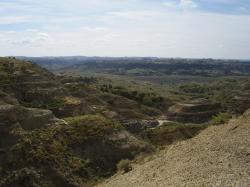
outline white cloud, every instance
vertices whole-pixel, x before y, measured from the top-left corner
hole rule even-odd
[[[198,4],[195,1],[191,0],[181,0],[177,1],[165,1],[161,4],[170,10],[182,10],[193,9],[198,8]]]
[[[38,32],[34,38],[33,37],[33,42],[37,42],[38,40],[38,42],[43,41],[47,41],[49,38],[49,34],[48,33]]]
[[[11,1],[7,2],[0,2],[0,11],[11,10],[17,10],[23,8],[23,6],[14,2],[9,2]]]
[[[19,6],[30,7],[22,9],[22,8],[10,15],[1,14],[0,21],[0,27],[5,28],[0,33],[0,55],[31,55],[35,56],[50,55],[78,55],[123,56],[154,56],[177,57],[203,57],[226,58],[250,58],[250,37],[248,36],[250,32],[250,16],[244,15],[205,13],[200,9],[200,2],[209,0],[194,1],[196,0],[169,0],[161,1],[139,0],[94,0],[90,1],[80,0],[56,0],[52,1],[44,0],[39,1],[23,0],[19,0],[15,9]],[[23,24],[21,28],[17,23],[30,23],[28,28]],[[9,32],[7,24],[13,24]],[[223,2],[227,0],[210,0]],[[13,7],[9,6],[9,10],[13,11]]]
[[[199,0],[202,2],[218,3],[229,4],[234,4],[240,1],[241,0]]]
[[[185,8],[196,8],[199,6],[192,0],[180,0],[180,7]]]
[[[47,42],[50,38],[49,34],[48,33],[40,32],[33,30],[31,30],[27,29],[26,31],[22,32],[13,31],[3,32],[1,33],[2,37],[1,36],[0,40],[4,41],[4,45],[6,46],[6,44],[17,46],[22,47],[20,46],[35,45],[40,45]]]
[[[168,8],[172,9],[176,9],[178,7],[178,3],[173,1],[166,1],[161,4]]]
[[[95,55],[106,56],[156,56],[179,57],[203,57],[226,58],[249,58],[250,50],[250,39],[248,36],[250,26],[245,23],[250,22],[250,16],[230,15],[217,14],[194,12],[165,12],[153,11],[149,12],[136,11],[122,12],[118,14],[114,13],[104,19],[112,19],[112,24],[105,27],[82,26],[81,28],[74,28],[66,30],[62,30],[61,28],[48,31],[42,31],[32,30],[9,32],[0,32],[0,49],[1,53],[11,55],[14,48],[16,55],[32,55],[36,56],[47,55],[87,55],[91,56]],[[132,16],[137,16],[141,18],[131,22]],[[149,15],[144,17],[140,15]],[[8,39],[4,41],[3,38]]]
[[[30,18],[26,16],[1,16],[0,19],[0,25],[3,24],[12,24],[21,23],[25,23],[30,21]]]
[[[163,13],[159,12],[146,10],[134,10],[132,11],[122,11],[110,12],[106,13],[106,15],[104,17],[110,20],[113,19],[124,19],[136,21],[140,20],[144,20],[147,19],[152,18],[161,14]]]

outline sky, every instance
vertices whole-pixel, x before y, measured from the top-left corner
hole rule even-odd
[[[166,57],[199,58],[247,59],[250,59],[250,0],[41,0],[37,1],[33,0],[0,0],[0,56],[71,56],[75,55],[90,56],[143,56]]]

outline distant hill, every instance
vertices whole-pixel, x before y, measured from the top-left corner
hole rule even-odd
[[[123,57],[119,58],[111,57],[85,57],[78,56],[74,57],[17,57],[17,58],[31,61],[40,65],[50,70],[65,72],[78,72],[85,71],[99,73],[107,73],[121,75],[149,76],[156,75],[188,75],[211,76],[246,76],[250,75],[250,60],[230,60],[208,59],[192,59],[170,58],[136,57]]]
[[[39,65],[51,70],[56,70],[69,67],[73,65],[86,63],[91,62],[109,62],[126,61],[131,60],[139,62],[151,61],[158,58],[144,57],[137,57],[133,58],[121,57],[120,58],[116,57],[93,57],[77,56],[57,57],[27,57],[19,56],[15,58],[22,60],[31,61],[35,63],[39,64]]]

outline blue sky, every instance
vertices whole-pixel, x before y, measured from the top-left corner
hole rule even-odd
[[[231,58],[250,59],[250,0],[41,0],[37,1],[31,0],[0,0],[0,55],[4,56],[13,55],[40,56],[78,55],[95,56],[148,56],[171,57],[210,58]]]

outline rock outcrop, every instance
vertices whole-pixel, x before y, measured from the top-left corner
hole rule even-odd
[[[62,122],[62,120],[57,119],[50,110],[39,109],[33,108],[29,108],[23,107],[19,105],[0,105],[0,115],[1,123],[7,125],[5,126],[10,126],[14,124],[19,123],[24,130],[31,130],[39,128],[44,127],[47,125],[59,122]]]
[[[48,126],[48,125],[61,124],[65,124],[66,122],[55,117],[51,111],[47,110],[31,108],[26,108],[22,106],[18,105],[10,105],[6,104],[4,105],[0,105],[0,135],[1,133],[0,140],[0,149],[4,149],[5,150],[10,148],[17,143],[20,134],[16,134],[13,129],[18,129],[22,131],[30,131]]]
[[[145,130],[153,128],[158,126],[159,124],[160,123],[156,120],[120,120],[121,124],[125,127],[125,129],[132,133],[135,133],[136,134],[144,132]]]

